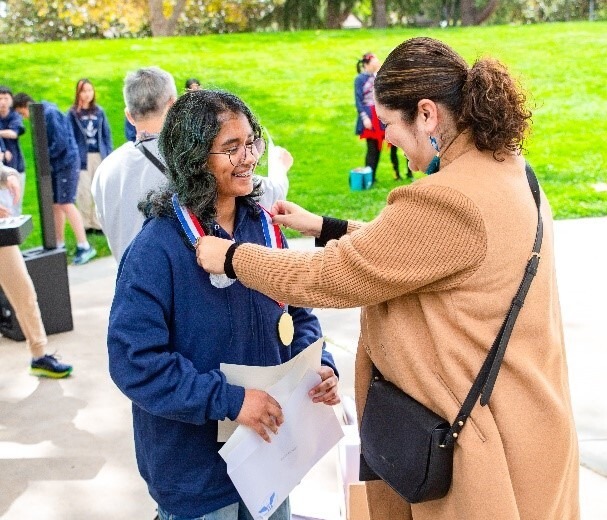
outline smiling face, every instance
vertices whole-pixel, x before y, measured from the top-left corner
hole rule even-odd
[[[413,171],[420,171],[425,172],[436,153],[430,142],[430,138],[436,127],[436,120],[435,115],[432,111],[433,107],[426,104],[426,100],[422,100],[419,104],[417,113],[412,122],[407,123],[399,110],[389,109],[376,102],[376,109],[379,120],[385,125],[385,139],[403,151],[409,162],[409,168]]]
[[[250,146],[256,137],[246,116],[241,113],[226,112],[220,115],[221,129],[213,142],[207,164],[209,169],[216,179],[218,199],[227,199],[250,194],[253,189],[253,172],[259,158],[259,155],[254,146]],[[222,153],[217,152],[230,152],[230,155]]]

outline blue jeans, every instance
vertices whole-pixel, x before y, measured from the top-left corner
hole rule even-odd
[[[188,518],[174,515],[164,510],[158,505],[158,516],[160,520],[256,520],[250,513],[242,501],[237,503],[231,504],[220,509],[206,514],[200,517],[192,518]],[[270,516],[268,520],[290,520],[291,516],[289,499],[287,498],[275,512]]]

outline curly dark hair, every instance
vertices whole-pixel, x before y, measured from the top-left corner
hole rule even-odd
[[[400,111],[405,121],[411,123],[416,115],[418,102],[425,97],[443,105],[454,115],[458,132],[469,129],[478,150],[491,150],[498,161],[505,153],[520,152],[530,127],[531,112],[526,106],[526,96],[521,87],[509,73],[503,64],[491,58],[480,58],[470,69],[462,57],[441,41],[424,36],[407,40],[394,49],[387,58],[377,74],[374,88],[377,102],[392,110]]]
[[[233,94],[218,90],[204,90],[190,92],[180,97],[168,111],[159,139],[159,148],[167,167],[168,184],[156,191],[150,192],[144,200],[139,203],[138,207],[147,217],[173,215],[171,199],[175,192],[181,204],[187,207],[198,217],[206,232],[210,232],[216,213],[217,186],[215,176],[207,167],[210,149],[222,126],[221,115],[228,113],[245,115],[250,124],[256,138],[261,137],[262,129],[256,118],[242,100]],[[254,214],[260,213],[254,198],[261,195],[261,181],[257,180],[254,185],[253,190],[249,195],[236,198],[247,205]]]

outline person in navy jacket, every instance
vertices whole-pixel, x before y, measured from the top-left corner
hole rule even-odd
[[[130,122],[126,116],[125,115],[124,124],[124,131],[125,137],[127,141],[136,142],[137,131],[135,126]]]
[[[260,194],[260,182],[253,177],[255,167],[265,147],[259,122],[237,96],[221,91],[201,90],[181,96],[168,112],[158,143],[167,167],[168,185],[150,194],[138,207],[149,217],[122,257],[118,272],[116,290],[110,314],[108,336],[109,368],[112,379],[132,403],[136,455],[139,470],[158,506],[159,519],[178,518],[185,520],[206,517],[228,519],[250,518],[227,472],[226,464],[218,453],[222,445],[217,442],[218,421],[229,419],[252,428],[268,442],[284,421],[280,405],[266,392],[230,384],[220,369],[220,362],[254,366],[272,366],[286,362],[322,336],[319,322],[309,309],[290,307],[243,286],[239,281],[215,280],[197,266],[195,247],[198,223],[204,233],[278,248],[285,238],[253,199]],[[336,369],[331,354],[323,349],[319,385],[313,389],[313,401],[330,405],[338,404]],[[270,516],[274,520],[286,520],[291,517],[288,499]],[[290,322],[293,326],[290,334],[279,325]]]
[[[13,109],[13,95],[11,90],[5,86],[0,86],[0,141],[2,141],[0,148],[3,153],[1,162],[5,165],[17,171],[21,186],[21,194],[25,193],[25,163],[23,153],[19,144],[19,137],[25,133],[25,128],[22,116]],[[13,216],[21,215],[23,195],[19,200],[9,204],[9,200],[3,200]]]
[[[96,251],[88,242],[80,213],[74,204],[80,171],[78,151],[71,127],[65,115],[60,111],[56,105],[47,101],[41,101],[45,123],[52,182],[53,196],[53,213],[57,247],[65,247],[65,222],[67,218],[77,240],[77,246],[73,261],[76,266],[86,263],[96,255]],[[27,93],[19,93],[14,96],[14,108],[24,118],[30,118],[29,105],[35,101]]]
[[[113,149],[111,133],[107,118],[103,108],[96,104],[96,95],[94,87],[89,79],[84,78],[77,81],[74,103],[67,114],[77,144],[80,161],[80,174],[76,199],[76,203],[81,213],[85,230],[101,231],[101,226],[97,218],[95,206],[91,191],[91,186],[94,175],[101,161],[111,153]]]

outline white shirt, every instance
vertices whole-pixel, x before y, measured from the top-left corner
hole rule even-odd
[[[95,173],[91,188],[96,207],[98,218],[113,256],[119,262],[126,248],[142,227],[144,216],[137,208],[138,203],[146,196],[149,191],[158,189],[162,185],[166,183],[166,177],[135,147],[133,142],[128,141],[106,157],[100,164]],[[158,157],[157,139],[145,141],[144,145]]]

